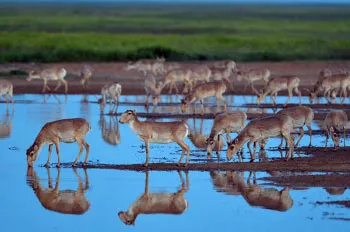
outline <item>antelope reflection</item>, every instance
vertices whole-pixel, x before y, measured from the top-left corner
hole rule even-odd
[[[12,123],[14,115],[14,110],[12,110],[11,114],[7,113],[4,115],[3,120],[0,121],[0,139],[2,138],[6,138],[10,137],[12,130]]]
[[[106,116],[102,114],[101,113],[99,122],[101,129],[102,137],[105,142],[111,145],[115,146],[119,144],[120,142],[120,136],[119,125],[118,120],[116,116],[110,116],[112,115]],[[108,123],[105,117],[107,117],[109,118]]]
[[[326,192],[330,195],[341,195],[345,193],[343,192],[345,192],[347,188],[345,187],[327,187],[329,188],[325,188]]]
[[[135,221],[138,215],[143,214],[182,214],[186,210],[188,206],[188,201],[184,198],[184,194],[188,191],[189,187],[189,180],[187,171],[186,174],[186,181],[184,181],[183,177],[180,171],[178,171],[181,183],[181,188],[177,192],[173,193],[149,193],[149,174],[147,170],[146,172],[145,192],[142,195],[138,197],[136,201],[130,205],[128,211],[119,211],[118,215],[121,221],[128,225],[135,225]]]
[[[277,211],[286,211],[290,209],[293,205],[293,201],[291,197],[289,192],[289,188],[285,188],[280,191],[274,188],[267,188],[260,186],[256,184],[256,177],[254,171],[254,177],[253,184],[250,183],[252,172],[250,174],[246,184],[242,173],[232,171],[228,171],[225,173],[219,172],[211,172],[210,174],[213,183],[217,191],[225,193],[229,195],[240,195],[246,200],[249,205]]]
[[[86,199],[85,195],[85,191],[89,188],[89,180],[86,169],[84,169],[85,177],[85,187],[84,185],[82,179],[74,168],[73,170],[78,180],[78,187],[76,191],[72,190],[59,190],[60,180],[60,168],[57,169],[58,172],[56,180],[55,187],[52,186],[52,181],[49,168],[47,168],[48,180],[48,188],[44,188],[40,182],[40,178],[36,174],[32,167],[28,167],[27,172],[27,181],[28,185],[32,188],[34,192],[41,204],[45,209],[53,211],[64,214],[72,214],[79,215],[84,213],[89,210],[90,206],[90,202]]]

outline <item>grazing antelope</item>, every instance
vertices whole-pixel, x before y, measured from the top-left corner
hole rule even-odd
[[[216,97],[218,107],[221,100],[224,103],[225,111],[227,111],[227,102],[223,96],[223,94],[226,90],[226,85],[221,81],[212,81],[214,82],[210,82],[197,85],[190,93],[186,95],[184,99],[181,100],[181,109],[184,114],[186,108],[189,104],[194,103],[198,101],[200,101],[201,105],[201,113],[203,116],[204,112],[204,107],[203,100],[206,98],[212,97]],[[194,110],[195,112],[195,107]]]
[[[294,144],[294,140],[290,133],[294,130],[293,120],[291,117],[284,115],[280,116],[273,116],[261,118],[256,119],[251,121],[239,134],[235,139],[228,143],[228,149],[226,155],[229,162],[238,150],[242,148],[245,142],[249,140],[247,146],[249,150],[251,157],[251,162],[255,161],[256,154],[256,150],[257,142],[273,137],[283,136],[287,141],[289,148],[286,159],[288,160],[290,155],[293,157]],[[252,152],[250,144],[254,142],[254,152]]]
[[[74,168],[83,151],[83,144],[86,148],[86,152],[85,159],[83,165],[87,164],[89,152],[89,144],[85,141],[85,137],[91,129],[90,123],[86,120],[82,118],[71,118],[69,119],[64,119],[50,122],[45,124],[40,131],[35,140],[32,146],[28,148],[26,153],[28,166],[32,167],[39,154],[41,149],[44,145],[49,144],[49,148],[48,159],[44,166],[48,167],[50,163],[50,159],[53,145],[55,143],[58,160],[56,167],[60,167],[60,151],[59,142],[69,143],[76,142],[78,143],[80,149],[78,154],[75,160],[72,165]]]
[[[12,130],[12,123],[14,115],[14,111],[13,110],[10,116],[7,112],[4,116],[3,120],[1,121],[0,122],[0,139],[5,138],[6,138],[10,137]]]
[[[118,215],[121,221],[127,225],[134,225],[138,215],[145,214],[172,214],[177,215],[181,214],[185,212],[188,206],[188,201],[184,198],[184,194],[188,191],[189,187],[189,181],[188,174],[189,173],[185,172],[186,176],[186,183],[182,176],[180,171],[178,171],[181,183],[181,188],[177,192],[173,193],[165,193],[161,192],[157,193],[149,193],[149,173],[147,170],[146,173],[145,191],[142,195],[138,197],[136,201],[130,205],[127,211],[119,211]]]
[[[13,95],[13,86],[11,82],[7,80],[0,79],[0,95],[5,99],[6,103],[6,110],[8,113],[8,104],[11,100],[12,105],[12,109],[14,104]]]
[[[300,78],[299,78],[295,76],[280,76],[282,77],[274,78],[268,81],[267,85],[262,93],[258,96],[257,100],[257,104],[260,105],[260,104],[269,93],[272,98],[274,102],[274,105],[276,105],[276,101],[277,95],[279,91],[287,89],[288,91],[288,98],[284,105],[285,106],[287,105],[290,99],[293,95],[293,89],[295,93],[299,95],[299,103],[301,106],[301,93],[298,88],[300,83]]]
[[[303,126],[305,125],[307,126],[310,138],[309,147],[311,147],[312,143],[312,134],[311,123],[314,117],[314,115],[313,111],[310,107],[302,106],[298,106],[296,107],[292,107],[281,110],[277,113],[277,116],[286,115],[290,116],[293,119],[294,129],[299,129],[300,131],[300,136],[298,140],[294,146],[298,146],[304,134],[304,131]],[[283,139],[282,137],[281,143],[279,147],[281,148],[283,144]]]
[[[338,148],[340,143],[340,137],[336,134],[343,131],[344,147],[346,146],[346,129],[345,127],[348,121],[348,118],[346,113],[342,110],[335,110],[328,113],[327,114],[324,122],[326,133],[325,149],[327,149],[327,142],[330,135],[334,143],[334,148],[336,149]]]
[[[102,137],[105,142],[111,145],[115,146],[119,144],[120,144],[120,135],[119,126],[118,122],[117,117],[113,116],[108,116],[109,119],[108,123],[106,120],[104,115],[100,114],[100,119],[99,123],[101,127]]]
[[[48,188],[44,188],[41,184],[40,179],[36,174],[33,167],[27,167],[27,183],[33,190],[36,196],[40,202],[43,207],[48,210],[53,211],[60,213],[65,214],[81,215],[88,211],[90,207],[90,203],[84,194],[89,188],[89,180],[86,168],[84,169],[85,177],[85,187],[82,180],[82,179],[74,168],[73,170],[78,180],[78,185],[77,190],[60,190],[60,170],[62,169],[57,169],[57,175],[56,180],[55,187],[53,187],[49,168],[47,168],[48,182]]]
[[[112,82],[114,83],[110,83],[103,86],[101,90],[101,94],[102,98],[98,101],[100,105],[100,112],[103,113],[106,105],[106,100],[109,99],[110,99],[110,103],[109,112],[111,114],[117,111],[119,103],[120,96],[122,91],[122,86],[117,82]],[[112,108],[112,101],[114,106]]]
[[[152,72],[153,75],[158,75],[158,72],[160,75],[163,71],[163,64],[165,60],[164,58],[158,58],[158,56],[156,60],[152,59],[142,59],[135,62],[131,62],[131,61],[127,63],[126,70],[132,70],[134,69],[138,71],[143,73],[146,77],[147,73],[148,72]]]
[[[152,96],[153,104],[154,108],[155,107],[157,106],[160,99],[161,92],[164,86],[163,82],[161,80],[157,85],[156,80],[152,75],[151,77],[147,77],[144,82],[144,88],[146,92],[146,100],[145,105],[148,106],[148,102],[149,96]]]
[[[228,113],[223,113],[216,115],[210,134],[207,140],[207,153],[209,157],[212,154],[213,146],[215,140],[219,141],[220,140],[220,136],[226,133],[226,142],[228,143],[230,140],[230,133],[236,132],[240,132],[244,127],[247,117],[246,113],[242,111],[238,110],[236,111],[232,111]],[[217,153],[219,159],[219,150],[218,148],[216,153]]]
[[[190,69],[184,69],[180,68],[182,69],[175,69],[168,72],[167,73],[164,78],[163,85],[163,87],[169,85],[169,92],[167,93],[171,94],[172,93],[172,89],[175,88],[176,94],[180,93],[177,87],[176,82],[180,82],[185,84],[185,86],[183,90],[183,93],[187,88],[191,88],[192,87],[187,87],[192,85],[190,79],[192,72]]]
[[[234,72],[236,67],[236,63],[234,61],[230,60],[219,60],[221,61],[217,61],[212,63],[212,67],[215,68],[231,70],[233,72]]]
[[[26,80],[29,81],[33,79],[43,79],[44,83],[44,85],[42,90],[43,94],[46,90],[50,91],[51,89],[48,85],[48,80],[53,80],[57,81],[57,84],[54,90],[56,92],[61,85],[63,83],[65,87],[65,93],[69,92],[68,91],[68,84],[66,80],[64,79],[67,73],[66,69],[62,68],[58,68],[56,67],[54,68],[44,69],[38,72],[39,71],[30,71],[28,76]]]
[[[146,161],[143,165],[147,167],[149,162],[149,143],[159,143],[163,144],[175,142],[182,148],[182,153],[177,165],[179,166],[184,155],[187,151],[185,167],[187,166],[189,161],[190,149],[188,145],[183,141],[189,133],[189,128],[185,121],[167,122],[157,122],[139,121],[135,110],[126,110],[121,116],[119,122],[124,124],[125,123],[129,124],[130,128],[134,131],[139,138],[145,142],[146,148]]]
[[[89,82],[92,75],[92,68],[89,66],[85,64],[81,70],[80,69],[81,84],[85,90],[88,86]]]
[[[191,69],[191,73],[190,80],[186,80],[189,82],[190,87],[189,91],[192,91],[193,86],[196,86],[198,81],[202,82],[203,83],[208,83],[212,74],[211,69],[205,65],[201,65]]]
[[[243,78],[246,82],[244,89],[245,92],[247,88],[249,84],[250,85],[252,90],[255,94],[259,95],[259,94],[258,90],[254,87],[254,83],[255,81],[264,80],[266,85],[268,83],[271,73],[269,69],[250,69],[252,70],[244,71],[237,71],[236,74],[237,79],[239,82],[243,80]]]

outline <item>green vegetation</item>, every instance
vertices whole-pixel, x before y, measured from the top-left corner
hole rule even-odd
[[[268,60],[272,61],[293,60],[313,60],[350,59],[350,5],[275,5],[203,4],[199,5],[189,4],[178,5],[172,4],[155,4],[87,3],[81,5],[74,3],[43,3],[34,7],[26,4],[4,4],[0,10],[0,62],[27,61],[43,62],[66,61],[105,61],[126,60],[144,58],[152,58],[162,55],[169,60],[199,60],[232,59],[239,61],[255,61]]]

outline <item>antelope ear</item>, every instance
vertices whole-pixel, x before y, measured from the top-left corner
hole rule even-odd
[[[133,114],[136,115],[136,110],[132,110]]]

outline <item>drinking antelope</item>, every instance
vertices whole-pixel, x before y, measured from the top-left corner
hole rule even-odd
[[[28,166],[32,167],[39,154],[42,147],[47,144],[49,145],[48,159],[44,166],[49,167],[53,143],[54,145],[55,143],[58,160],[56,167],[60,167],[60,151],[59,142],[70,143],[77,142],[80,149],[78,154],[75,160],[72,165],[74,168],[83,151],[83,144],[86,148],[86,152],[85,159],[83,165],[87,164],[89,152],[89,144],[85,141],[85,137],[91,129],[90,123],[86,120],[82,118],[72,118],[68,119],[64,119],[50,122],[45,124],[40,131],[35,140],[32,146],[29,147],[26,152]]]
[[[236,111],[232,111],[228,113],[223,113],[216,115],[210,134],[207,140],[207,152],[208,156],[210,156],[212,152],[213,148],[214,140],[220,140],[220,136],[226,133],[226,142],[228,143],[230,140],[230,133],[237,132],[241,131],[244,127],[247,116],[245,112],[238,110]],[[216,154],[217,154],[219,159],[219,154],[220,150],[218,148]]]
[[[60,170],[62,169],[57,169],[57,175],[56,180],[55,187],[53,187],[49,168],[47,168],[48,182],[48,188],[44,188],[41,184],[40,179],[36,174],[33,167],[27,167],[27,183],[33,190],[36,196],[40,202],[43,207],[48,210],[53,211],[64,214],[68,214],[81,215],[88,211],[90,207],[90,203],[84,194],[89,187],[89,180],[86,168],[84,169],[85,177],[85,187],[82,180],[82,179],[74,168],[73,170],[78,180],[78,185],[77,190],[60,190]]]
[[[119,103],[120,96],[122,91],[122,86],[117,82],[112,82],[114,83],[110,83],[103,86],[101,90],[101,94],[102,98],[98,101],[100,105],[100,112],[103,113],[106,105],[106,100],[109,99],[110,99],[109,113],[111,114],[117,111]],[[112,101],[114,106],[112,108]]]
[[[186,95],[184,99],[181,100],[181,109],[183,113],[184,113],[187,106],[192,103],[197,103],[195,102],[200,101],[201,105],[201,113],[203,116],[204,112],[204,108],[203,99],[211,97],[215,97],[217,101],[217,105],[218,107],[221,100],[224,103],[225,111],[227,111],[227,102],[223,96],[223,94],[226,90],[226,85],[221,81],[212,81],[214,82],[210,82],[197,85],[190,93]],[[194,110],[195,112],[195,107]]]
[[[51,80],[57,81],[57,84],[54,90],[56,92],[61,85],[63,83],[65,87],[65,93],[69,92],[68,91],[68,84],[66,80],[64,79],[67,73],[66,69],[62,68],[58,68],[56,67],[54,68],[44,69],[38,72],[39,71],[30,71],[28,76],[26,80],[29,81],[33,79],[43,79],[44,83],[44,85],[42,90],[43,94],[46,90],[50,91],[51,89],[48,85],[48,81]]]
[[[299,128],[300,132],[300,136],[298,140],[294,146],[298,146],[304,134],[304,131],[303,126],[305,125],[307,126],[310,138],[309,147],[311,147],[312,143],[312,134],[311,123],[314,117],[314,115],[313,111],[310,107],[302,106],[298,106],[296,107],[292,107],[281,110],[277,113],[277,116],[286,115],[290,116],[293,120],[293,124],[295,129]],[[279,147],[281,148],[283,144],[283,139],[282,137],[281,143]]]
[[[327,144],[329,136],[331,136],[332,141],[333,139],[334,147],[335,149],[339,147],[340,141],[340,137],[336,134],[343,131],[344,147],[346,146],[346,129],[345,127],[348,121],[348,118],[346,113],[342,110],[335,110],[328,113],[327,114],[324,122],[326,133],[325,149],[327,149]]]
[[[85,64],[81,70],[80,69],[81,84],[85,90],[88,87],[89,81],[92,75],[92,71],[91,67]]]
[[[146,92],[146,100],[145,105],[148,106],[148,102],[149,96],[152,96],[153,104],[153,105],[155,108],[160,100],[160,98],[161,92],[164,86],[163,82],[161,80],[157,85],[156,80],[153,76],[149,76],[151,77],[147,77],[144,82],[144,88]]]
[[[273,137],[283,136],[286,139],[289,146],[289,150],[286,157],[287,161],[289,159],[289,155],[293,157],[294,144],[294,140],[290,133],[294,130],[293,120],[291,117],[284,115],[280,116],[275,116],[260,118],[251,121],[239,134],[235,139],[228,143],[228,149],[226,155],[229,162],[238,150],[242,148],[245,142],[249,140],[247,146],[249,150],[251,157],[251,162],[255,161],[256,154],[256,150],[257,142]],[[254,142],[254,152],[252,152],[250,144]]]
[[[167,122],[157,122],[139,121],[135,110],[126,110],[121,116],[119,123],[127,123],[140,139],[144,141],[146,146],[146,161],[143,165],[147,167],[149,162],[149,143],[159,143],[163,144],[175,142],[182,148],[182,153],[180,158],[178,162],[178,166],[179,166],[184,155],[187,151],[185,167],[187,166],[189,161],[190,149],[188,145],[183,141],[189,133],[189,128],[185,121]]]
[[[6,110],[8,113],[8,104],[11,100],[12,105],[12,109],[14,104],[13,95],[13,86],[11,82],[7,80],[0,79],[0,95],[5,99],[6,103]]]
[[[120,137],[119,126],[118,122],[117,117],[113,116],[108,116],[109,119],[107,123],[107,120],[106,122],[105,115],[100,114],[100,119],[99,123],[101,127],[102,137],[105,142],[111,145],[115,146],[119,144],[120,144]]]
[[[142,195],[138,197],[136,201],[130,205],[127,211],[119,211],[118,215],[121,221],[127,225],[134,225],[138,215],[145,214],[172,214],[176,215],[184,213],[188,206],[188,201],[184,198],[184,194],[188,191],[189,187],[189,180],[187,171],[186,174],[186,183],[182,176],[180,171],[178,171],[179,176],[181,181],[181,188],[177,192],[173,193],[161,193],[163,192],[155,193],[149,193],[149,177],[148,171],[145,172],[146,176],[145,191]]]
[[[247,71],[243,71],[241,70],[236,72],[236,75],[237,79],[239,82],[243,80],[243,78],[246,82],[244,89],[245,92],[248,86],[249,85],[250,85],[252,90],[255,94],[259,95],[259,94],[258,90],[254,87],[254,83],[255,81],[264,80],[266,85],[268,83],[271,73],[269,69],[252,69]]]
[[[287,89],[288,91],[288,98],[284,105],[285,106],[287,105],[290,99],[293,95],[293,89],[295,93],[299,95],[299,103],[301,106],[301,93],[298,88],[301,79],[295,76],[280,76],[282,77],[274,78],[268,81],[267,85],[262,93],[258,96],[257,101],[258,105],[261,105],[260,104],[269,93],[272,98],[274,102],[274,105],[276,105],[276,101],[277,95],[279,91]]]

